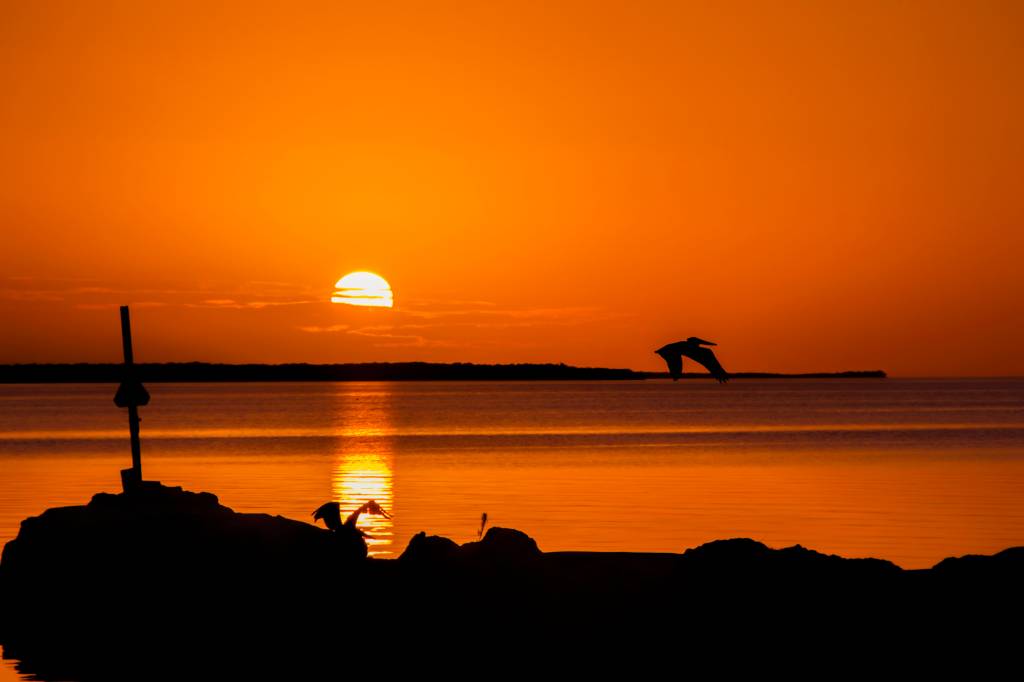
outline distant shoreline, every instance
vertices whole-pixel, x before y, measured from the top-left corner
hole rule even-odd
[[[144,382],[163,383],[182,382],[297,382],[350,381],[498,381],[639,380],[668,378],[668,373],[635,371],[629,369],[578,367],[561,364],[493,364],[402,362],[395,363],[293,364],[228,364],[190,362],[186,363],[140,363],[135,365],[138,378]],[[123,365],[110,363],[66,363],[62,364],[18,364],[0,365],[0,383],[119,383],[123,377]],[[884,370],[794,374],[747,372],[731,374],[730,378],[886,378]],[[683,379],[711,379],[710,375],[702,373],[684,373]]]

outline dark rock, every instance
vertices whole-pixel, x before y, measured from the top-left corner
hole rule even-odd
[[[406,563],[429,564],[447,563],[457,558],[460,549],[458,544],[448,538],[440,536],[427,536],[425,532],[421,531],[412,538],[399,560]]]
[[[173,593],[180,589],[195,597],[206,592],[245,599],[248,589],[255,585],[278,582],[308,573],[311,567],[348,565],[359,553],[347,549],[332,533],[295,520],[263,514],[241,514],[219,504],[215,495],[162,487],[117,495],[97,494],[88,505],[53,509],[22,522],[18,537],[5,545],[0,562],[0,594],[8,611],[38,610],[41,605],[52,604],[61,609],[90,606],[101,593]]]
[[[762,543],[745,538],[713,541],[683,552],[680,563],[684,568],[694,570],[712,569],[718,571],[724,570],[767,575],[783,572],[795,576],[807,573],[836,575],[841,573],[865,577],[894,576],[901,573],[902,569],[891,562],[878,559],[849,559],[834,555],[828,555],[797,545],[781,549],[772,549]]]
[[[439,536],[428,536],[422,531],[413,537],[400,558],[402,562],[427,564],[441,562],[450,562],[458,559],[473,562],[484,562],[492,564],[517,564],[539,558],[542,554],[535,541],[522,531],[492,526],[481,541],[469,542],[460,546],[450,539]]]
[[[735,539],[718,540],[685,550],[682,556],[684,560],[694,563],[719,563],[723,561],[762,562],[770,558],[772,551],[765,544],[746,538],[733,538]]]
[[[1024,547],[1013,547],[990,556],[978,555],[969,555],[946,558],[934,566],[931,570],[936,576],[945,577],[974,578],[983,579],[988,576],[998,575],[1008,577],[1015,577],[1024,582]]]
[[[907,577],[901,568],[887,561],[872,559],[850,559],[820,553],[797,545],[781,549],[773,549],[751,539],[731,539],[711,542],[684,552],[678,561],[674,586],[665,592],[676,597],[674,604],[711,612],[738,610],[751,614],[749,622],[767,628],[775,614],[784,612],[807,622],[829,618],[830,614],[845,613],[856,619],[871,619],[874,613],[894,606],[902,597]]]
[[[97,494],[88,505],[53,509],[23,522],[19,536],[5,546],[0,563],[0,639],[6,655],[19,659],[27,672],[47,671],[56,679],[187,677],[267,678],[271,662],[283,667],[282,677],[324,678],[350,670],[350,657],[339,653],[353,635],[384,633],[397,652],[411,643],[434,641],[440,648],[475,638],[482,652],[495,642],[530,636],[537,642],[556,642],[560,653],[576,644],[592,661],[596,638],[610,638],[614,647],[631,637],[643,651],[677,652],[677,645],[715,636],[738,645],[776,631],[801,642],[797,634],[825,633],[836,641],[859,642],[861,632],[896,639],[912,629],[937,628],[948,634],[1000,621],[994,615],[1020,611],[1024,547],[991,556],[949,559],[926,571],[905,571],[885,560],[841,558],[796,546],[776,550],[750,539],[717,540],[679,554],[580,552],[542,553],[533,539],[519,530],[492,527],[481,541],[460,546],[446,538],[417,533],[398,561],[368,561],[361,533],[340,534],[277,516],[235,513],[210,494],[147,486],[119,495]],[[664,650],[649,646],[659,636],[672,641]],[[220,661],[225,670],[209,668],[210,660]]]
[[[491,563],[501,563],[516,564],[538,559],[542,554],[535,540],[522,531],[498,527],[491,527],[481,541],[465,543],[461,547],[460,552],[461,556],[469,560],[485,561]]]

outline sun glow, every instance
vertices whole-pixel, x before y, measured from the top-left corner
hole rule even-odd
[[[334,432],[338,438],[331,479],[331,499],[340,502],[343,518],[363,504],[371,500],[375,501],[391,514],[395,511],[394,481],[394,457],[391,437],[394,433],[392,390],[385,385],[367,387],[354,384],[338,386],[334,416]],[[357,520],[357,527],[368,534],[366,540],[370,556],[387,556],[393,553],[394,523],[393,518],[365,513]]]
[[[393,292],[388,282],[383,278],[375,273],[364,271],[358,271],[347,274],[336,282],[335,286],[336,290],[330,299],[334,303],[341,303],[349,305],[393,308]]]

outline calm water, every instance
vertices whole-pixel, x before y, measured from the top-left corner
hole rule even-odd
[[[519,528],[536,537],[542,549],[678,551],[718,538],[749,536],[778,547],[797,543],[833,554],[886,557],[905,567],[928,567],[945,556],[994,551],[1024,543],[1024,380],[738,380],[724,386],[702,381],[527,383],[151,384],[152,404],[142,410],[144,476],[218,494],[223,503],[240,511],[273,513],[311,522],[310,511],[331,498],[350,508],[373,498],[394,514],[393,521],[373,516],[364,522],[376,556],[396,556],[419,529],[465,541],[474,538],[483,511],[493,524]],[[0,544],[15,536],[20,520],[52,506],[86,503],[94,492],[119,490],[119,469],[130,465],[125,412],[111,404],[115,386],[99,385],[0,385]]]

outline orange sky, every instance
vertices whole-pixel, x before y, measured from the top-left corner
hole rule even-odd
[[[693,334],[718,342],[726,368],[797,371],[885,368],[895,375],[1024,374],[1024,274],[1024,2],[500,3],[242,3],[236,4],[40,2],[6,4],[0,28],[0,321],[0,362],[117,361],[120,353],[117,303],[132,303],[137,360],[338,362],[377,360],[549,361],[657,370],[655,347]],[[395,289],[396,309],[354,308],[328,302],[339,276],[363,268],[385,276]]]

